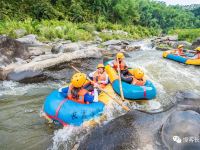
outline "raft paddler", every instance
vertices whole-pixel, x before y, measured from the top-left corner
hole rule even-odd
[[[127,76],[125,77],[121,76],[123,77],[121,77],[123,81],[127,82],[127,83],[136,85],[141,86],[145,85],[146,81],[146,79],[144,77],[144,72],[140,69],[138,68],[133,70],[127,71],[129,72]]]
[[[177,50],[175,50],[175,54],[181,56],[185,56],[184,51],[183,53],[183,49],[184,45],[178,45]]]
[[[94,93],[92,96],[84,87],[85,82],[86,84],[87,79],[86,74],[82,73],[77,73],[72,76],[70,85],[68,87],[62,88],[59,89],[59,92],[67,93],[67,97],[66,98],[73,101],[83,104],[88,104],[94,102],[98,102],[98,92],[96,88],[94,88]]]
[[[132,84],[140,86],[144,86],[146,82],[146,80],[144,76],[144,72],[140,69],[138,68],[134,70],[133,75],[133,79]]]
[[[109,65],[115,69],[117,72],[118,68],[118,64],[119,62],[119,67],[121,75],[122,76],[127,76],[128,74],[128,67],[124,59],[125,59],[125,57],[123,53],[122,52],[118,52],[120,53],[117,53],[115,59],[114,60],[109,62]]]
[[[98,64],[97,69],[97,70],[89,74],[89,77],[93,79],[93,83],[94,87],[101,86],[99,87],[103,88],[107,85],[109,81],[108,80],[108,76],[106,72],[105,71],[105,66],[102,64]]]
[[[191,58],[194,59],[200,59],[200,47],[198,47],[194,50],[196,50],[195,55]]]

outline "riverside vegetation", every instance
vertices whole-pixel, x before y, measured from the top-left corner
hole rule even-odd
[[[0,34],[5,34],[15,38],[30,34],[36,34],[41,41],[53,40],[57,38],[74,41],[83,40],[85,41],[92,40],[96,37],[95,31],[101,31],[105,29],[110,30],[123,30],[128,34],[110,34],[103,32],[101,32],[97,35],[104,41],[112,39],[139,39],[147,37],[160,35],[162,33],[178,33],[181,40],[186,40],[191,41],[199,36],[200,20],[199,5],[193,7],[167,6],[165,3],[148,0],[67,0],[42,0],[44,1],[36,0],[2,0],[0,3],[2,9],[0,11]]]

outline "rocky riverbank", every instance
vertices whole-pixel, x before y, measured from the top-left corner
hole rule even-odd
[[[156,48],[158,50],[165,51],[171,49],[176,49],[178,45],[184,45],[184,49],[194,49],[199,46],[200,46],[200,38],[198,38],[192,43],[185,41],[180,41],[178,40],[178,36],[166,36],[164,37],[157,37],[153,39],[152,40],[152,46]]]
[[[101,58],[102,56],[106,56],[110,57],[114,56],[117,52],[121,51],[125,53],[131,51],[140,50],[140,46],[134,43],[136,41],[126,40],[110,40],[105,42],[101,42],[100,40],[84,42],[85,41],[74,42],[67,40],[61,40],[61,39],[51,42],[43,43],[37,40],[37,35],[28,35],[21,38],[16,39],[12,39],[6,36],[0,36],[0,54],[1,52],[0,61],[0,80],[9,80],[20,81],[35,78],[37,82],[37,77],[43,76],[44,71],[54,68],[65,63],[68,63],[73,60],[91,58]]]
[[[34,82],[44,77],[44,71],[54,68],[64,64],[67,64],[71,61],[79,59],[98,58],[113,57],[118,51],[124,52],[128,56],[127,52],[138,50],[141,48],[137,41],[131,40],[111,40],[104,42],[99,38],[97,32],[97,38],[93,41],[82,41],[74,42],[67,40],[58,39],[54,41],[48,42],[43,43],[37,40],[37,36],[32,34],[17,39],[13,39],[6,36],[0,36],[0,80],[27,81],[33,79]],[[164,37],[156,37],[151,39],[152,46],[159,50],[163,51],[175,48],[180,44],[184,44],[186,49],[193,49],[200,45],[200,41],[199,37],[195,42],[191,43],[184,41],[178,41],[178,36],[166,36]],[[105,30],[101,32],[106,32]]]

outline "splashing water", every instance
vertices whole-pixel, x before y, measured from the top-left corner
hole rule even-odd
[[[75,127],[69,126],[62,129],[56,129],[48,127],[43,118],[39,117],[40,110],[43,104],[46,95],[48,95],[52,90],[60,87],[66,81],[62,80],[58,82],[48,81],[42,83],[24,84],[11,81],[6,81],[0,82],[0,129],[0,149],[47,149],[51,150],[64,149],[76,149],[79,143],[93,128],[89,127],[87,128],[83,126],[79,127]],[[132,43],[135,45],[141,46],[141,50],[129,53],[131,57],[126,59],[129,66],[136,68],[138,67],[144,70],[146,77],[153,82],[157,89],[157,94],[156,101],[160,102],[164,106],[169,104],[174,98],[174,94],[178,91],[192,91],[200,93],[200,82],[199,78],[200,74],[200,69],[199,67],[183,65],[173,61],[162,58],[162,52],[152,48],[150,40],[145,40]],[[105,109],[105,114],[107,117],[106,121],[101,122],[95,119],[98,125],[103,125],[114,118],[125,113],[117,104],[111,102]],[[89,64],[89,66],[94,66],[93,64]]]

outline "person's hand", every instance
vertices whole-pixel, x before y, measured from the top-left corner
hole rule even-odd
[[[62,88],[60,88],[59,87],[58,92],[62,93]]]
[[[94,86],[95,88],[99,86],[98,83],[94,83]]]

